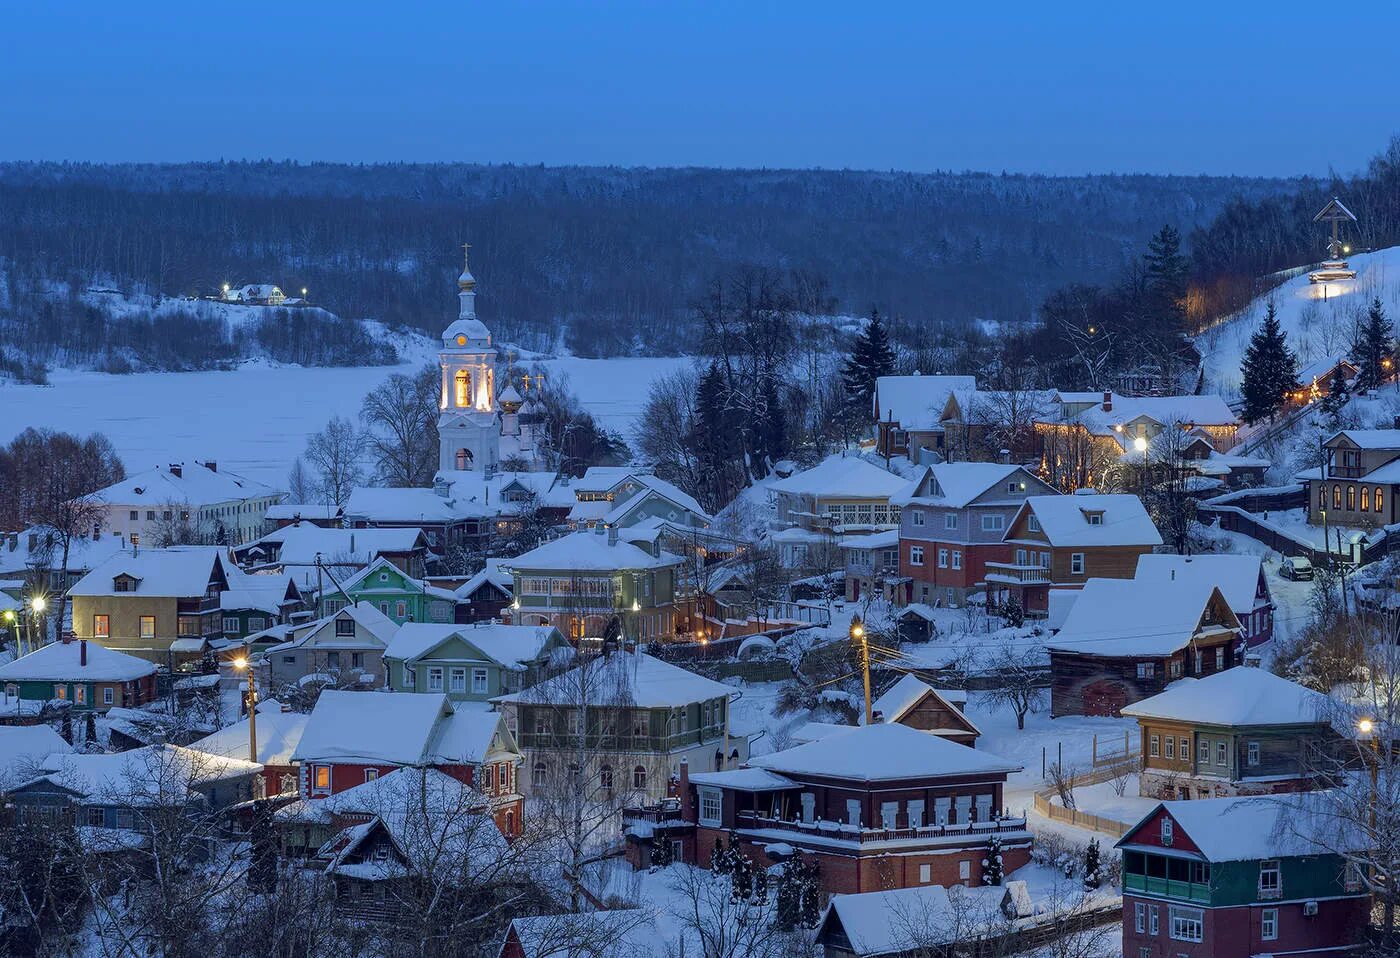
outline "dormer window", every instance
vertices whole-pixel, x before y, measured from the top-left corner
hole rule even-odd
[[[1103,526],[1103,512],[1085,512],[1084,515],[1089,525],[1094,526]]]

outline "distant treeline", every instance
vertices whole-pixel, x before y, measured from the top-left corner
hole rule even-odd
[[[712,282],[752,265],[786,274],[816,304],[862,315],[875,306],[903,327],[954,326],[978,319],[1017,323],[1031,318],[1047,293],[1067,283],[1117,276],[1154,231],[1169,222],[1185,233],[1210,224],[1222,209],[1254,209],[1313,187],[1292,179],[1118,175],[1051,177],[991,174],[427,165],[352,165],[257,162],[166,165],[0,164],[0,257],[10,291],[46,280],[82,283],[97,280],[154,294],[184,295],[214,292],[222,283],[273,282],[347,317],[370,317],[436,334],[455,313],[461,242],[473,242],[472,267],[481,285],[477,311],[501,338],[542,350],[563,342],[582,355],[694,351],[699,324],[693,308]],[[0,323],[16,318],[14,297],[0,300]]]

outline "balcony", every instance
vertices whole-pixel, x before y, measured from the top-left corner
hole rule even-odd
[[[985,563],[986,571],[985,578],[987,582],[1016,585],[1028,585],[1049,584],[1051,580],[1051,569],[1039,565],[1023,564],[989,561]]]
[[[806,836],[840,840],[862,844],[893,841],[920,841],[953,838],[977,839],[993,833],[1026,831],[1025,818],[1005,818],[984,822],[938,825],[927,825],[915,828],[865,828],[834,821],[807,822],[788,820],[742,811],[737,813],[736,823],[739,828],[787,831],[799,836]]]
[[[1207,904],[1211,901],[1210,886],[1206,884],[1162,878],[1130,873],[1124,875],[1124,890],[1144,893],[1181,900]]]

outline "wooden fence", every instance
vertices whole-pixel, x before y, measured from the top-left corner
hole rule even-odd
[[[1033,802],[1036,813],[1050,820],[1069,824],[1119,839],[1132,825],[1104,816],[1099,816],[1053,804],[1051,799],[1058,794],[1053,787],[1043,787],[1035,792]],[[1070,788],[1102,783],[1137,771],[1136,758],[1129,757],[1122,761],[1104,765],[1070,780]]]

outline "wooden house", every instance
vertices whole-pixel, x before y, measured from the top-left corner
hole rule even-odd
[[[1260,645],[1272,638],[1275,606],[1261,558],[1250,555],[1212,554],[1193,556],[1147,554],[1139,558],[1134,578],[1146,582],[1170,583],[1191,581],[1218,586],[1240,623],[1241,636],[1248,647]]]
[[[951,394],[956,390],[976,390],[976,380],[971,376],[923,375],[916,373],[908,376],[883,376],[878,378],[873,396],[873,417],[877,428],[876,451],[884,457],[904,456],[915,462],[927,462],[931,458],[945,458],[945,436],[943,414]]]
[[[426,623],[410,623],[400,628],[384,652],[389,687],[398,692],[446,693],[453,701],[484,701],[520,690],[538,676],[542,667],[556,650],[569,647],[566,638],[552,626],[507,625],[481,622],[465,625]]]
[[[1162,692],[1169,683],[1186,676],[1199,677],[1227,670],[1241,662],[1240,623],[1217,586],[1190,581],[1146,582],[1133,579],[1090,579],[1071,608],[1060,631],[1045,642],[1051,659],[1051,717],[1066,715],[1116,716],[1128,705]]]
[[[310,717],[307,713],[293,712],[271,698],[258,702],[256,733],[258,752],[255,760],[262,767],[252,781],[252,796],[259,799],[277,797],[296,796],[299,791],[299,765],[292,758],[304,732]],[[192,750],[226,758],[252,760],[249,719],[243,718],[209,735],[191,742],[188,747]]]
[[[71,703],[71,708],[80,711],[94,710],[104,712],[113,707],[137,707],[155,699],[157,667],[148,660],[107,648],[86,639],[73,639],[70,633],[58,642],[43,646],[0,667],[0,681],[7,701],[11,699],[39,702],[55,700]]]
[[[1400,508],[1396,502],[1396,494],[1400,492],[1400,429],[1351,429],[1338,432],[1323,442],[1323,466],[1304,473],[1308,489],[1308,522],[1314,525],[1330,524],[1353,528],[1376,528],[1400,522]]]
[[[960,703],[966,703],[965,693],[945,692],[935,689],[911,674],[906,674],[872,702],[872,716],[875,722],[896,723],[974,748],[981,731],[966,715]]]
[[[394,622],[366,602],[345,607],[320,619],[291,627],[285,640],[264,649],[257,662],[266,677],[268,688],[311,683],[339,686],[350,685],[373,688],[383,687],[386,679],[383,658],[386,647],[398,630]]]
[[[1123,954],[1247,958],[1258,956],[1345,954],[1360,943],[1369,923],[1369,899],[1360,876],[1337,851],[1354,847],[1354,838],[1333,834],[1336,823],[1312,793],[1271,799],[1227,798],[1161,803],[1116,844],[1122,852],[1123,888]]]
[[[1340,742],[1331,725],[1328,697],[1259,668],[1233,668],[1198,679],[1181,679],[1159,694],[1122,708],[1121,714],[1139,720],[1141,762],[1140,795],[1165,799],[1194,799],[1289,792],[1326,786],[1324,762]]]
[[[453,622],[457,598],[449,591],[410,576],[396,566],[386,556],[380,556],[363,569],[339,583],[337,588],[327,590],[321,601],[321,615],[328,615],[348,605],[367,603],[378,609],[380,613],[398,625],[410,622],[424,623]]]

